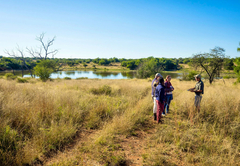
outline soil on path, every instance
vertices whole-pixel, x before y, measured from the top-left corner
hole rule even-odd
[[[122,138],[120,144],[122,152],[124,152],[126,161],[126,165],[132,166],[136,166],[143,165],[143,159],[142,155],[146,153],[147,146],[149,139],[152,135],[156,133],[157,127],[157,122],[153,120],[152,116],[149,116],[149,123],[145,126],[143,130],[139,130],[132,134],[132,136],[126,138]],[[41,165],[53,165],[59,162],[61,163],[62,160],[67,161],[75,161],[76,159],[76,155],[78,154],[79,148],[80,147],[92,137],[96,132],[97,131],[84,129],[76,136],[72,144],[69,145],[62,150],[52,154],[48,156],[41,159],[42,163]],[[85,156],[86,157],[82,156],[87,160],[83,160],[86,165],[101,165],[99,162],[90,160]],[[77,165],[80,163],[72,163]]]

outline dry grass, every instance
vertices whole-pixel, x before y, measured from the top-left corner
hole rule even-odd
[[[53,150],[61,149],[65,145],[71,142],[73,138],[81,127],[92,129],[99,129],[114,117],[120,115],[125,112],[128,108],[137,103],[148,90],[146,81],[130,80],[58,80],[44,83],[34,80],[30,80],[29,83],[22,84],[15,81],[9,81],[0,79],[0,101],[1,105],[0,116],[0,161],[4,165],[15,164],[19,165],[23,164],[32,163],[43,155],[47,154]],[[92,93],[91,88],[97,89],[107,85],[111,88],[111,92],[106,94],[96,94]]]
[[[201,111],[198,115],[193,108],[193,94],[185,90],[193,86],[195,82],[182,82],[174,80],[173,84],[176,90],[174,94],[174,101],[172,104],[172,112],[165,121],[165,124],[158,128],[157,132],[150,140],[148,145],[149,149],[145,156],[145,164],[148,165],[238,165],[240,162],[240,144],[239,140],[240,136],[239,132],[240,126],[240,85],[234,86],[233,83],[236,80],[228,80],[225,85],[222,80],[217,81],[210,85],[205,81],[205,93],[201,105]]]
[[[28,83],[19,83],[15,80],[6,80],[0,79],[0,162],[4,165],[17,165],[32,164],[42,159],[42,156],[48,156],[51,152],[60,150],[71,143],[75,138],[80,130],[90,130],[95,131],[82,140],[82,142],[76,145],[74,153],[68,153],[72,156],[66,156],[50,163],[54,165],[104,165],[128,165],[129,163],[124,150],[121,148],[122,142],[125,138],[138,136],[136,133],[139,129],[145,131],[149,126],[149,117],[152,113],[152,101],[150,95],[150,82],[146,80],[92,80],[88,79],[76,80],[56,80],[43,83],[36,80],[28,80]],[[203,96],[201,111],[198,115],[194,110],[193,103],[194,94],[187,91],[186,90],[194,86],[195,82],[186,82],[173,79],[172,83],[175,89],[174,95],[174,99],[171,105],[171,113],[164,118],[164,124],[151,126],[157,131],[148,135],[143,141],[145,152],[140,156],[143,160],[143,165],[237,165],[240,161],[240,147],[239,143],[240,136],[239,132],[240,126],[240,85],[232,85],[235,80],[230,79],[224,83],[222,80],[214,82],[212,86],[205,82],[205,93]]]

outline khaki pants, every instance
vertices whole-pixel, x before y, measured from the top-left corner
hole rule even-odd
[[[202,101],[202,96],[198,95],[195,96],[195,100],[194,104],[196,107],[200,107],[201,99]]]
[[[153,113],[157,113],[157,106],[156,97],[153,97],[153,102],[154,104],[153,109]]]

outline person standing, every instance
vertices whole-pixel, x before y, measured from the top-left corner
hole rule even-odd
[[[159,83],[157,87],[156,86],[156,90],[155,94],[156,96],[157,110],[157,121],[158,123],[162,122],[161,117],[162,113],[164,109],[165,95],[164,79],[162,77],[159,79]]]
[[[156,86],[154,86],[154,82],[159,81],[159,77],[160,78],[163,76],[159,73],[157,73],[156,72],[155,77],[153,80],[151,85],[152,89],[152,93],[151,96],[152,94],[153,104],[154,102],[153,108],[153,112],[154,120],[157,120],[157,114],[156,116],[157,108],[156,98],[155,94]]]
[[[171,77],[169,74],[166,78],[166,80],[164,84],[165,84],[166,100],[166,102],[164,104],[164,109],[162,114],[164,117],[166,113],[169,113],[169,108],[171,101],[173,98],[172,92],[174,89],[170,81],[171,81]]]
[[[197,109],[198,112],[200,112],[200,105],[202,98],[202,94],[204,94],[204,84],[201,79],[201,75],[199,74],[198,74],[194,76],[196,81],[197,81],[197,82],[194,88],[188,89],[192,92],[195,92],[195,100],[194,104]]]

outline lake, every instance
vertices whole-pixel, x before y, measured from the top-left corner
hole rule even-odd
[[[80,71],[76,70],[78,71],[60,71],[52,73],[50,77],[53,79],[58,78],[62,78],[69,77],[72,79],[80,78],[82,77],[86,77],[90,79],[95,79],[93,78],[102,79],[131,79],[136,77],[136,72],[120,72],[102,71]],[[174,78],[179,78],[181,77],[181,73],[163,72],[165,73],[161,73],[165,79],[167,75],[171,75],[173,79]],[[30,74],[26,71],[24,71],[24,77],[31,77]],[[21,76],[21,71],[16,71],[15,74],[19,76]],[[1,72],[1,75],[3,75],[7,72]]]

